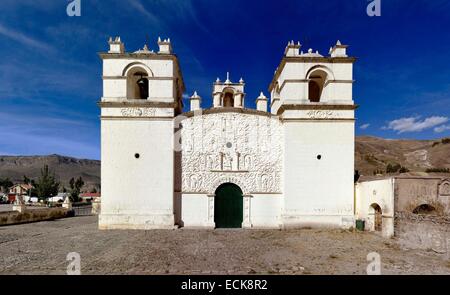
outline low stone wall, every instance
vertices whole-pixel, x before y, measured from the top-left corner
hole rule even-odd
[[[45,208],[41,209],[26,210],[22,213],[16,211],[4,212],[0,212],[0,226],[10,225],[17,224],[35,222],[49,220],[51,220],[68,217],[71,213],[67,209],[61,208]]]
[[[397,237],[401,247],[408,249],[422,249],[431,250],[438,253],[448,254],[450,250],[450,216],[442,216],[420,215],[404,212],[397,212],[395,215],[395,236]]]

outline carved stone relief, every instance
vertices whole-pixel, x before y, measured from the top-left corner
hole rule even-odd
[[[325,110],[312,110],[307,113],[308,117],[312,119],[329,119],[335,117],[335,113],[333,111]]]
[[[135,108],[122,108],[121,111],[122,116],[127,117],[148,117],[155,116],[156,112],[156,110],[155,109],[143,108],[139,108],[133,107]]]
[[[212,194],[219,185],[226,182],[232,182],[241,187],[244,193],[280,193],[282,185],[283,139],[282,126],[278,119],[256,115],[236,113],[218,113],[191,117],[183,121],[183,128],[181,132],[182,142],[182,192]]]

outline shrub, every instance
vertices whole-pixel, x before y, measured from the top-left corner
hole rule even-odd
[[[450,169],[448,168],[430,168],[425,171],[428,173],[450,173]]]
[[[399,171],[399,173],[407,173],[411,171],[407,168],[402,166]]]
[[[441,140],[442,144],[450,144],[450,138],[445,138]]]
[[[386,167],[386,173],[389,174],[393,173],[397,173],[402,167],[401,165],[397,163],[393,164],[389,163]]]

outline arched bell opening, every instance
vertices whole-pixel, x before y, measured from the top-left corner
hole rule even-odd
[[[127,99],[140,99],[144,100],[149,98],[149,85],[148,74],[144,69],[139,67],[135,67],[128,72],[127,77]]]
[[[234,94],[230,92],[226,92],[224,93],[223,102],[223,106],[226,107],[234,107]]]
[[[326,85],[328,79],[328,75],[325,71],[321,70],[315,70],[309,75],[308,92],[308,98],[310,102],[318,103],[319,102],[323,101],[324,93]]]

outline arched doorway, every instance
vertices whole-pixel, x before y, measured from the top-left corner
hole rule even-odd
[[[215,193],[214,216],[214,220],[216,228],[241,228],[243,220],[243,194],[241,189],[236,185],[232,183],[225,183],[218,187]]]
[[[373,217],[374,226],[373,230],[378,231],[382,231],[382,211],[381,207],[377,204],[372,204],[370,208],[370,212]]]

